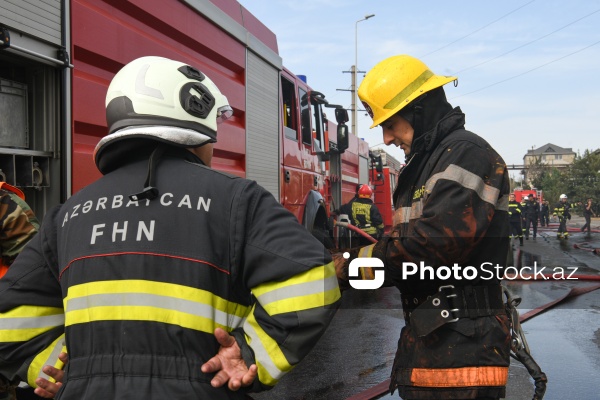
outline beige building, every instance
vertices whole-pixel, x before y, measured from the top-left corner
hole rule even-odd
[[[523,169],[525,182],[531,183],[531,181],[534,177],[539,167],[544,167],[546,166],[558,168],[564,168],[572,164],[575,158],[576,154],[571,148],[563,148],[553,144],[549,143],[536,149],[528,150],[526,155],[523,157],[524,171]]]

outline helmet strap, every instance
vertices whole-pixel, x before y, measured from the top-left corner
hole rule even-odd
[[[159,196],[159,190],[155,187],[156,173],[156,168],[166,150],[166,146],[158,145],[152,152],[149,159],[148,165],[148,169],[146,179],[144,184],[144,188],[141,192],[134,194],[129,195],[129,198],[133,201],[137,201],[146,199],[151,200]]]

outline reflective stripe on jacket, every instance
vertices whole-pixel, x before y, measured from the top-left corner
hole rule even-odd
[[[397,188],[394,196],[396,209],[391,237],[379,241],[372,249],[372,256],[380,258],[384,262],[386,284],[398,286],[403,298],[423,298],[438,292],[440,286],[498,285],[499,281],[496,277],[484,279],[483,268],[487,266],[505,266],[509,249],[509,225],[508,212],[509,178],[504,161],[483,139],[464,129],[464,116],[458,107],[439,121],[434,130],[425,134],[433,143],[431,152],[415,154],[399,175]],[[447,398],[504,397],[509,361],[509,326],[506,314],[475,318],[462,318],[455,322],[446,324],[424,337],[418,337],[409,323],[403,330],[393,368],[391,390],[398,388],[401,397],[437,399]],[[436,270],[444,266],[474,267],[478,272],[476,279],[421,279],[419,274],[409,275],[403,274],[405,262],[428,266]]]
[[[341,298],[330,254],[272,195],[252,181],[230,176],[178,157],[165,155],[155,173],[159,196],[153,200],[131,201],[127,195],[138,192],[147,172],[147,160],[134,162],[114,171],[72,196],[65,204],[49,213],[40,232],[21,255],[0,286],[0,357],[12,361],[0,367],[0,374],[13,379],[26,379],[27,359],[50,347],[65,330],[70,359],[60,399],[103,398],[120,399],[120,393],[134,392],[144,399],[243,398],[245,390],[235,392],[210,386],[211,374],[201,373],[200,366],[217,353],[219,346],[213,334],[218,326],[234,334],[247,364],[257,363],[258,377],[251,389],[255,391],[271,387],[306,355],[327,327]],[[13,318],[18,313],[20,324]]]

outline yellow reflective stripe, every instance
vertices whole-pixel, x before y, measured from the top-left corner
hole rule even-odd
[[[253,293],[261,305],[267,312],[271,316],[284,313],[300,311],[332,304],[338,300],[341,296],[338,285],[337,278],[335,271],[334,262],[328,264],[300,274],[281,282],[272,282],[260,285],[255,289],[253,289]]]
[[[254,315],[254,309],[246,320],[243,327],[247,342],[254,352],[256,364],[258,368],[258,375],[260,382],[273,387],[286,372],[290,371],[293,367],[287,360],[277,342],[266,333],[257,322]]]
[[[361,276],[361,280],[374,280],[374,269],[371,267],[363,267],[358,269]],[[359,258],[368,258],[372,257],[373,248],[376,246],[373,244],[368,246],[364,247],[359,250]]]
[[[4,313],[0,313],[0,342],[22,342],[27,341],[56,327],[64,325],[64,317],[63,308],[36,306],[19,306]]]
[[[241,325],[250,307],[228,301],[208,291],[175,284],[138,280],[124,280],[122,281],[107,281],[86,283],[70,287],[65,302],[66,316],[65,325],[107,320],[140,320],[167,323],[211,333],[217,326],[229,331]]]
[[[105,281],[93,282],[69,287],[66,299],[88,296],[99,294],[120,293],[146,293],[178,299],[192,300],[208,304],[217,309],[226,313],[242,317],[246,315],[248,311],[248,307],[229,301],[214,294],[208,291],[178,284],[174,284],[143,280],[120,280],[116,281]]]
[[[359,257],[364,258],[370,258],[372,255],[373,249],[375,246],[375,244],[374,244],[363,247],[359,251]]]
[[[35,357],[29,366],[27,374],[27,382],[31,387],[36,388],[35,380],[40,377],[50,380],[52,382],[56,381],[43,372],[42,369],[45,365],[52,365],[56,368],[61,369],[64,367],[63,362],[58,357],[61,352],[66,352],[65,340],[65,335],[61,334],[55,341]]]
[[[70,326],[76,324],[103,321],[122,320],[149,321],[181,326],[182,327],[212,334],[217,327],[219,327],[227,331],[233,330],[236,326],[228,326],[218,323],[209,317],[194,316],[186,313],[179,312],[174,310],[154,307],[125,305],[123,306],[117,306],[95,307],[83,310],[67,312],[66,326]]]
[[[385,109],[395,109],[401,102],[405,101],[408,97],[419,89],[430,78],[434,75],[433,72],[427,69],[420,74],[414,81],[410,83],[383,107]]]
[[[489,203],[495,207],[497,205],[500,193],[499,189],[498,189],[486,184],[479,176],[461,167],[451,163],[444,171],[435,174],[428,179],[425,186],[427,192],[431,192],[438,180],[443,179],[453,181],[468,189],[472,190],[484,201]],[[503,203],[501,207],[506,207]]]

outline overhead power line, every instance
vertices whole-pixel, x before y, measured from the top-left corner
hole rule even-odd
[[[532,0],[527,3],[515,9],[493,21],[478,29],[447,44],[422,56],[419,58],[423,58],[437,52],[470,36],[476,33],[497,22],[511,14],[528,5],[536,0]]]
[[[545,63],[529,70],[525,71],[521,73],[505,79],[491,84],[476,90],[453,97],[452,99],[458,98],[478,92],[511,80],[529,73],[536,70],[553,63],[583,51],[600,43],[600,39],[599,41],[593,43],[587,46],[580,49],[558,58]]]
[[[515,51],[538,41],[547,37],[580,21],[596,13],[600,12],[600,9],[598,9],[561,27],[549,33],[531,41],[526,43],[506,52],[494,57],[479,63],[455,72],[452,75],[458,74],[465,71],[472,69],[487,63],[504,56]]]

